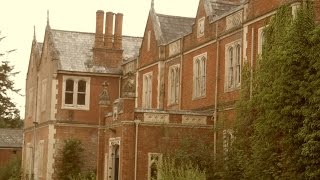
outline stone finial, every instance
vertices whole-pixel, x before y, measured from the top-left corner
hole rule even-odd
[[[34,30],[33,41],[36,41],[36,31],[35,33],[36,29],[35,31],[35,24],[34,26]]]
[[[102,85],[103,87],[103,89],[99,96],[99,105],[109,105],[111,104],[109,95],[108,90],[109,83],[105,81]]]
[[[47,26],[49,26],[49,10],[47,10]]]
[[[154,0],[151,0],[151,9],[154,9]]]

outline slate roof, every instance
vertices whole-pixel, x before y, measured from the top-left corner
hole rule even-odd
[[[220,16],[225,13],[241,5],[241,3],[229,1],[230,0],[205,0],[205,8],[207,15],[208,16],[215,17]]]
[[[122,71],[118,68],[93,67],[91,70],[84,63],[92,62],[93,54],[92,49],[94,45],[95,34],[93,33],[78,32],[70,31],[58,30],[52,29],[51,31],[52,35],[53,45],[56,49],[59,62],[58,66],[58,70],[72,71],[83,72],[89,72],[114,73],[119,73]],[[124,50],[123,54],[124,60],[131,59],[137,57],[142,40],[143,39],[139,37],[135,37],[123,36],[123,48]]]
[[[161,14],[157,14],[158,20],[159,18],[160,27],[163,37],[163,43],[168,43],[181,37],[192,32],[192,25],[194,22],[194,18],[185,17],[173,16]]]
[[[5,148],[18,147],[22,147],[23,137],[23,130],[21,129],[6,129],[0,128],[0,148]]]

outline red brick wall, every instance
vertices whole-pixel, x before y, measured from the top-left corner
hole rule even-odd
[[[211,44],[207,46],[193,52],[187,54],[183,56],[182,75],[182,89],[181,96],[182,94],[181,103],[181,109],[186,110],[203,108],[206,107],[214,105],[215,77],[216,49],[214,45]],[[206,93],[205,97],[192,100],[193,90],[193,58],[198,55],[199,55],[206,52],[207,53],[206,72]]]
[[[99,99],[99,95],[102,91],[102,85],[104,81],[106,81],[110,83],[108,89],[111,104],[115,99],[119,98],[119,77],[107,77],[91,76],[90,85],[90,109],[88,110],[79,110],[63,109],[61,108],[62,102],[62,98],[63,74],[59,74],[58,77],[58,82],[59,80],[58,86],[57,109],[58,109],[56,117],[57,120],[61,120],[64,121],[68,120],[75,121],[88,124],[98,124],[99,122],[99,112],[98,107]]]
[[[158,61],[158,42],[157,42],[155,34],[151,16],[149,14],[148,18],[144,34],[140,50],[140,54],[138,66],[141,67],[143,67],[154,62],[156,62],[157,59]],[[152,32],[151,33],[150,45],[150,49],[149,51],[147,50],[148,46],[148,31]]]
[[[147,73],[152,72],[152,108],[157,108],[158,87],[158,64],[153,65],[145,69],[139,71],[138,74],[138,90],[137,94],[138,100],[137,98],[138,103],[138,107],[142,108],[143,94],[143,75]]]
[[[59,155],[59,149],[61,149],[63,144],[63,141],[70,138],[79,139],[82,143],[84,150],[83,157],[83,161],[84,163],[82,167],[84,170],[90,170],[95,171],[96,169],[96,163],[98,144],[98,132],[96,127],[77,127],[75,124],[74,126],[70,125],[62,126],[63,125],[59,125],[57,126],[56,127],[56,133],[55,137],[56,141],[55,147],[56,149],[56,153],[54,156],[56,159]]]
[[[7,165],[9,161],[15,158],[21,158],[22,152],[22,148],[0,148],[0,168],[1,168]]]

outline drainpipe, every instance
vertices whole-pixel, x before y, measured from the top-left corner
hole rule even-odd
[[[217,150],[216,145],[217,147],[217,115],[218,109],[217,111],[218,101],[218,87],[219,65],[219,46],[218,29],[218,23],[216,23],[216,37],[217,41],[216,50],[216,70],[215,87],[215,97],[214,114],[214,159],[216,159],[216,154]]]
[[[135,158],[134,173],[134,180],[137,180],[137,154],[138,150],[137,152],[138,141],[138,137],[139,123],[142,121],[138,120],[134,120],[135,126]]]

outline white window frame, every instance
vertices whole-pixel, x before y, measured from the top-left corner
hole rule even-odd
[[[46,109],[47,93],[47,79],[43,79],[41,85],[41,112],[45,111]]]
[[[180,64],[176,64],[169,67],[168,74],[168,105],[178,104],[179,103],[180,91]]]
[[[154,180],[156,179],[151,179],[151,168],[153,163],[161,163],[162,161],[162,154],[160,153],[148,153],[148,180]],[[161,179],[160,176],[159,169],[157,172],[157,180]],[[153,157],[156,156],[158,157],[158,161],[157,162],[151,158]]]
[[[203,37],[204,36],[205,28],[205,17],[201,17],[203,18],[198,19],[197,28],[197,38]]]
[[[226,45],[225,48],[225,83],[224,81],[225,87],[225,92],[227,92],[235,90],[240,88],[241,82],[241,67],[242,51],[241,40],[237,40]]]
[[[90,77],[72,76],[63,76],[63,80],[62,95],[62,109],[70,109],[85,110],[89,110],[90,106]],[[77,102],[78,86],[78,82],[82,80],[86,82],[85,105],[78,105]],[[69,79],[74,81],[73,92],[73,104],[65,104],[66,82]]]
[[[202,98],[206,96],[206,84],[207,62],[207,52],[203,53],[194,57],[193,60],[193,99]]]
[[[152,91],[153,77],[153,72],[151,72],[143,74],[143,93],[142,91],[143,95],[142,94],[143,98],[142,105],[144,108],[150,108],[148,109],[152,108],[152,93],[153,95]]]

